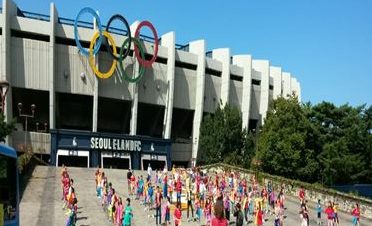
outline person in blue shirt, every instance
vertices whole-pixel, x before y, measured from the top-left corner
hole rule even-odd
[[[323,210],[322,211],[322,207],[320,203],[320,199],[319,199],[316,206],[316,210],[315,208],[317,215],[317,225],[321,225],[322,224],[321,219],[321,214]]]

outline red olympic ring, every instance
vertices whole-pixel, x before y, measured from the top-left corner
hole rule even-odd
[[[157,57],[158,53],[158,48],[159,42],[157,32],[152,24],[148,21],[143,21],[141,22],[140,22],[135,32],[135,38],[139,39],[140,33],[140,29],[145,26],[149,27],[152,32],[154,36],[154,41],[155,46],[153,56],[150,60],[143,59],[140,54],[140,52],[137,46],[138,45],[134,45],[134,51],[137,59],[139,63],[145,67],[151,67],[151,66],[155,61]]]

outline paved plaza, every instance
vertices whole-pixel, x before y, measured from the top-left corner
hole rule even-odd
[[[67,217],[62,209],[60,175],[60,168],[39,166],[36,167],[23,195],[20,205],[20,217],[21,225],[34,226],[64,226]],[[78,201],[77,225],[82,226],[108,226],[113,225],[108,220],[96,196],[94,174],[96,169],[78,168],[68,168],[69,174],[74,180]],[[108,180],[112,182],[115,189],[122,198],[128,197],[126,177],[126,170],[121,170],[107,169],[103,172],[108,176]],[[155,225],[155,218],[149,217],[143,206],[137,201],[132,200],[132,204],[134,211],[133,225],[138,226]],[[300,219],[298,214],[299,206],[293,197],[287,197],[286,205],[287,209],[285,213],[286,217],[285,221],[285,225],[293,226],[300,225]],[[350,225],[351,219],[350,214],[340,213],[341,225]],[[314,204],[310,204],[310,225],[316,225],[315,218]],[[182,211],[182,225],[188,225],[193,226],[199,225],[195,222],[187,222],[186,211]],[[372,226],[371,220],[362,219],[361,226]],[[273,225],[273,218],[271,215],[264,225]],[[136,171],[135,175],[145,174],[146,172]],[[154,210],[149,213],[154,215]],[[204,224],[204,218],[201,223]]]

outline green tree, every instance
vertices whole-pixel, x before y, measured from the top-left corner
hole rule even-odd
[[[330,185],[334,184],[357,183],[365,181],[369,174],[370,170],[368,166],[368,161],[370,158],[370,147],[368,147],[368,141],[371,136],[368,130],[368,123],[363,119],[363,115],[366,111],[365,106],[352,107],[347,105],[343,105],[338,107],[331,103],[327,102],[323,102],[313,107],[313,123],[318,127],[321,132],[320,140],[322,144],[321,152],[318,157],[322,167],[321,174],[326,184]]]
[[[318,135],[317,131],[312,126],[307,117],[307,111],[311,106],[304,107],[299,104],[297,97],[293,96],[288,99],[283,98],[279,98],[273,101],[270,105],[260,137],[258,144],[258,150],[255,157],[260,160],[262,169],[266,172],[290,178],[311,181],[316,181],[319,164],[316,159],[316,152],[315,148],[317,144],[316,140]]]
[[[14,120],[9,123],[8,124],[5,120],[5,117],[3,113],[0,113],[0,139],[1,141],[5,141],[6,136],[7,136],[14,130],[15,126],[15,122]]]
[[[254,152],[253,141],[252,136],[245,130],[242,131],[242,119],[238,108],[227,105],[222,108],[218,107],[215,112],[204,117],[200,131],[200,150],[198,158],[198,162],[208,164],[220,162],[224,162],[229,164],[243,166],[248,166],[250,161],[250,156],[252,156]]]

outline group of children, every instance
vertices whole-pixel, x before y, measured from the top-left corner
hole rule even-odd
[[[218,174],[205,174],[197,168],[187,170],[173,167],[172,171],[156,171],[154,176],[151,169],[145,178],[141,175],[136,177],[132,171],[127,173],[128,187],[128,194],[145,207],[149,217],[152,216],[156,218],[156,225],[160,225],[162,221],[167,225],[171,225],[171,209],[173,209],[173,221],[176,226],[182,225],[182,209],[187,211],[187,221],[194,221],[211,225],[214,214],[214,206],[217,200],[223,201],[224,217],[229,223],[235,217],[234,223],[239,226],[253,222],[255,226],[262,226],[264,222],[270,215],[274,216],[274,226],[283,226],[285,197],[283,187],[279,187],[276,192],[270,182],[262,186],[259,185],[255,177],[246,178],[235,172],[222,172]],[[131,226],[133,215],[133,210],[131,206],[131,199],[127,197],[125,206],[103,171],[97,169],[95,176],[96,193],[99,200],[110,221],[116,226]],[[68,173],[67,168],[63,166],[61,175],[63,208],[67,208],[68,219],[66,225],[71,226],[76,224],[77,200],[73,182]],[[327,226],[339,226],[339,220],[337,212],[338,205],[329,201],[324,211],[319,199],[315,209],[318,218],[317,224],[322,225],[321,216],[325,212]],[[301,226],[309,226],[309,213],[305,196],[305,189],[301,187],[299,194],[301,207],[299,212],[301,220]],[[359,204],[356,204],[352,212],[352,226],[359,226],[360,216]],[[149,214],[151,210],[156,210],[154,215]]]
[[[338,204],[334,202],[328,201],[325,208],[323,210],[322,206],[321,201],[319,199],[316,205],[315,210],[317,217],[317,225],[322,225],[322,214],[323,212],[326,216],[326,225],[329,226],[339,226],[340,222],[338,214]],[[305,198],[305,191],[304,187],[301,187],[299,193],[299,201],[300,199],[301,208],[300,212],[299,212],[301,220],[301,226],[309,226],[309,210],[308,212],[307,202]],[[356,203],[352,211],[352,225],[355,226],[359,226],[360,218],[360,212],[359,205],[360,204]]]
[[[170,173],[166,169],[162,171],[156,171],[153,176],[152,170],[148,170],[148,174],[146,180],[141,176],[135,177],[133,173],[130,173],[130,177],[127,177],[128,181],[129,193],[134,196],[145,206],[145,210],[149,211],[153,209],[155,210],[156,225],[161,224],[162,220],[170,225],[170,209],[174,207],[174,211],[173,216],[175,225],[179,225],[182,215],[182,209],[185,209],[187,213],[187,221],[195,221],[209,225],[214,215],[213,211],[217,198],[223,200],[224,208],[224,216],[229,222],[234,216],[238,226],[246,222],[254,222],[255,225],[263,225],[264,219],[269,214],[274,215],[278,226],[282,224],[284,217],[284,192],[281,188],[276,194],[270,183],[264,186],[259,189],[258,183],[254,176],[249,180],[240,176],[237,172],[226,172],[219,174],[211,174],[207,175],[197,169],[189,169],[173,168]]]
[[[77,218],[77,199],[74,186],[74,182],[72,178],[70,178],[69,174],[66,167],[64,165],[62,166],[61,177],[62,197],[63,205],[62,209],[64,210],[67,209],[66,215],[68,216],[66,222],[66,226],[75,226]]]
[[[112,183],[108,181],[108,179],[104,172],[97,169],[95,173],[96,190],[96,194],[104,211],[106,212],[109,220],[111,222],[116,226],[130,226],[132,222],[133,214],[133,210],[131,206],[131,201],[128,197],[124,206],[122,199],[117,193],[113,187]]]

